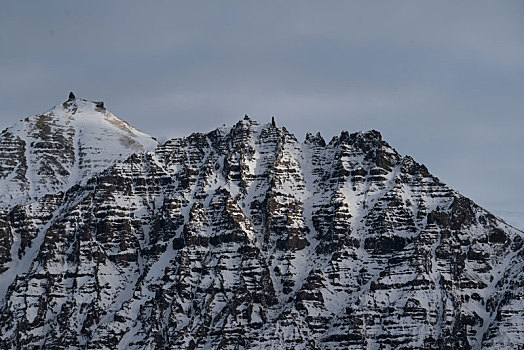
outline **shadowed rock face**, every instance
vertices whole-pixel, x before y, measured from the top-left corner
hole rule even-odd
[[[215,348],[352,349],[382,348],[401,349],[444,349],[517,348],[524,345],[523,324],[523,233],[507,225],[439,181],[411,158],[399,155],[376,131],[350,134],[346,132],[326,143],[320,135],[308,134],[304,143],[274,124],[261,125],[247,118],[232,127],[172,140],[152,152],[133,155],[80,185],[74,186],[63,196],[50,195],[28,206],[12,207],[0,214],[0,271],[13,275],[15,267],[6,262],[5,253],[18,254],[13,259],[26,265],[9,284],[0,313],[0,346],[7,349],[39,347],[93,349]]]

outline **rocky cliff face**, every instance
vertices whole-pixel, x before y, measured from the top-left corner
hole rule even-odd
[[[412,158],[398,154],[376,131],[350,134],[346,132],[326,143],[321,136],[308,134],[303,144],[284,129],[270,124],[259,124],[247,118],[232,127],[169,141],[152,152],[135,154],[70,189],[65,195],[50,194],[29,205],[9,207],[0,214],[0,243],[1,283],[0,340],[1,348],[118,349],[239,349],[512,349],[524,346],[523,233],[514,229],[443,184]]]

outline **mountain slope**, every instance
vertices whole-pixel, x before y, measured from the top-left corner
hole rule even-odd
[[[4,130],[0,135],[0,208],[20,204],[28,203],[46,194],[64,191],[79,181],[86,179],[133,153],[155,149],[158,143],[151,137],[133,128],[113,115],[105,109],[102,102],[92,102],[82,99],[76,99],[74,97],[43,114],[28,117],[11,127]]]
[[[11,262],[4,263],[5,275],[19,274],[6,291],[0,317],[0,344],[5,349],[33,347],[98,349],[211,348],[360,349],[364,348],[443,349],[517,348],[523,346],[523,233],[514,229],[443,184],[412,158],[398,154],[376,131],[341,135],[327,143],[318,135],[308,134],[303,144],[284,129],[270,124],[261,125],[247,118],[232,127],[169,141],[152,152],[135,154],[67,192],[64,197],[50,195],[30,205],[14,207],[0,215],[0,240],[4,255],[9,254]],[[25,268],[15,274],[15,261]]]

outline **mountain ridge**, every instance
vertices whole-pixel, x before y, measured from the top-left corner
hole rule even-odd
[[[63,194],[50,194],[29,205],[12,207],[0,213],[1,255],[23,262],[26,269],[10,282],[0,309],[0,344],[5,348],[35,347],[104,349],[115,348],[282,348],[317,349],[406,348],[448,349],[513,348],[523,345],[523,232],[513,228],[441,182],[410,157],[400,155],[375,131],[353,133],[343,132],[328,143],[319,135],[308,134],[302,143],[285,129],[245,118],[234,125],[170,140],[150,152],[132,154]],[[10,262],[0,261],[5,273],[10,273]]]

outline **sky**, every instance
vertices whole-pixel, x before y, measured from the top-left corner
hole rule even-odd
[[[306,132],[320,132],[328,140],[343,130],[354,131],[376,129],[400,154],[409,154],[447,184],[517,227],[524,228],[524,1],[308,1],[70,1],[1,1],[0,6],[0,128],[5,128],[26,116],[44,112],[67,99],[70,90],[78,97],[104,101],[110,111],[137,128],[162,140],[211,130],[223,124],[232,125],[246,114],[261,122],[269,122],[272,116],[302,141]]]

